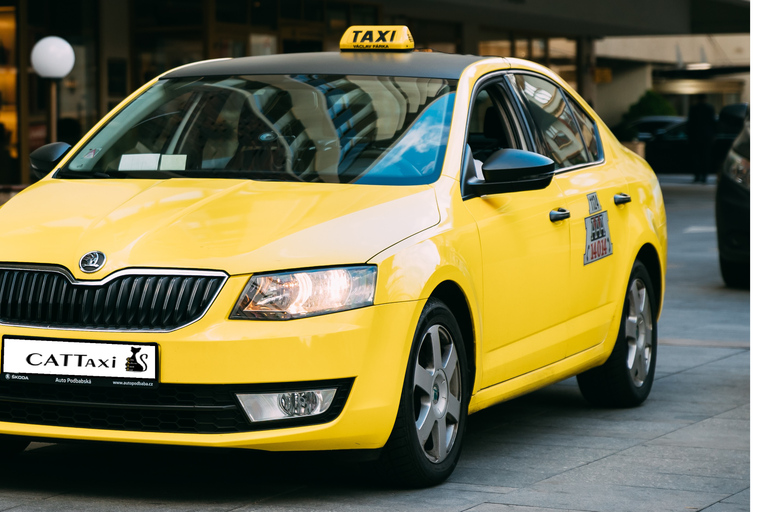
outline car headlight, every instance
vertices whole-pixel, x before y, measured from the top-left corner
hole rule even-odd
[[[748,191],[750,188],[750,161],[732,150],[729,152],[723,167],[723,174]]]
[[[318,315],[369,306],[373,304],[377,270],[375,266],[359,266],[257,275],[253,276],[245,287],[230,317],[234,319],[285,320]]]

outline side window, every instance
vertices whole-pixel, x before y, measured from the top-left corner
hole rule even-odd
[[[687,140],[687,123],[681,123],[667,130],[663,135],[663,139],[668,140]]]
[[[515,82],[528,106],[531,116],[546,144],[547,156],[553,159],[558,169],[588,163],[590,159],[575,120],[559,87],[549,81],[528,75],[515,75]]]
[[[467,142],[476,161],[484,162],[492,154],[500,149],[509,148],[520,149],[521,145],[515,130],[509,130],[513,125],[507,101],[504,101],[505,90],[497,82],[484,88],[476,95],[471,107]]]
[[[594,122],[575,101],[569,99],[568,102],[579,126],[584,143],[590,156],[591,161],[596,161],[600,160],[600,148],[598,132]]]

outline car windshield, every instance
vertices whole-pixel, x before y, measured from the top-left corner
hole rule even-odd
[[[65,179],[88,178],[221,178],[313,182],[405,185],[432,183],[440,176],[454,103],[456,80],[422,78],[324,75],[254,75],[224,77],[160,80],[123,109],[92,137],[55,177]]]

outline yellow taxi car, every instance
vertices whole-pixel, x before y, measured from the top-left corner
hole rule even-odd
[[[416,52],[407,26],[350,27],[340,52],[267,56],[199,62],[168,72],[136,91],[72,148],[59,142],[31,154],[33,169],[46,176],[0,208],[0,453],[20,452],[34,439],[81,440],[243,448],[275,451],[354,450],[377,457],[385,475],[408,485],[431,485],[446,479],[458,462],[468,414],[577,374],[582,394],[594,404],[624,407],[643,403],[653,383],[666,262],[666,218],[660,186],[646,162],[621,146],[585,101],[551,70],[525,60]]]

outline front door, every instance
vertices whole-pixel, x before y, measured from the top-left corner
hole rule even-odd
[[[570,314],[567,292],[570,270],[570,222],[566,220],[554,222],[550,220],[550,211],[566,206],[567,200],[555,181],[543,190],[498,194],[469,199],[465,203],[478,225],[483,258],[483,376],[481,386],[485,388],[556,362],[564,357],[566,348],[565,324]],[[508,91],[502,82],[488,85],[476,96],[472,106],[468,142],[480,174],[483,161],[495,151],[504,148],[525,149],[520,126],[509,101]]]

